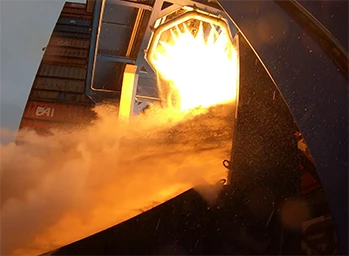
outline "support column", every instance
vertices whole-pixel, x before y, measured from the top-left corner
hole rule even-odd
[[[120,101],[119,114],[119,118],[123,121],[128,122],[131,116],[133,115],[135,99],[138,81],[138,74],[136,74],[137,67],[138,66],[134,65],[127,64],[124,72],[122,85]]]

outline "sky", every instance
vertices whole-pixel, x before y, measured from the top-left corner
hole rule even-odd
[[[12,130],[18,129],[19,124],[33,81],[43,55],[42,48],[46,46],[61,10],[65,0],[0,0],[0,71],[0,124],[2,128],[6,127]],[[83,0],[73,1],[76,2],[86,2]]]

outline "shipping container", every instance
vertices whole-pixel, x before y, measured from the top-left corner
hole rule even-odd
[[[60,37],[54,36],[50,38],[49,46],[55,47],[53,46],[66,47],[77,48],[88,49],[90,44],[90,40],[86,39],[82,39],[67,37]]]
[[[88,126],[86,125],[88,124],[78,123],[71,123],[57,122],[53,122],[45,120],[32,119],[28,118],[22,118],[19,130],[25,130],[25,129],[34,131],[38,134],[44,136],[52,135],[56,132],[61,132],[59,131],[67,132],[71,132],[77,129],[81,130],[82,129]],[[16,143],[20,144],[26,142],[21,138],[20,137],[16,139]]]
[[[71,32],[85,34],[89,34],[91,30],[89,27],[74,26],[70,25],[61,25],[57,24],[54,29],[54,31],[67,32]]]
[[[90,14],[78,14],[66,13],[62,13],[60,17],[73,18],[78,19],[82,19],[91,21],[92,19],[92,15]]]
[[[49,130],[52,129],[58,129],[63,125],[59,123],[55,123],[47,121],[32,119],[22,118],[19,129],[22,130],[24,129],[29,130],[34,130],[37,134],[42,135],[50,135],[53,133]],[[24,142],[20,139],[22,138],[17,138],[17,143],[22,143]]]
[[[33,85],[33,89],[43,89],[56,91],[69,92],[83,93],[85,90],[85,81],[57,78],[40,77],[36,77],[36,78]]]
[[[59,65],[42,64],[39,68],[37,75],[41,76],[56,77],[78,79],[84,80],[86,76],[86,68],[76,67],[71,67]]]
[[[82,49],[66,47],[58,47],[49,45],[46,49],[42,61],[47,64],[55,64],[67,66],[72,66],[87,67],[88,54],[88,50],[86,49]]]
[[[39,134],[48,134],[50,129],[55,128],[61,129],[68,126],[88,123],[95,118],[95,114],[92,110],[94,103],[91,98],[85,95],[86,85],[86,79],[90,42],[92,19],[92,13],[86,12],[86,4],[74,3],[66,2],[56,24],[46,49],[32,87],[19,129],[26,127],[34,128]]]
[[[71,37],[77,39],[90,39],[90,34],[73,33],[69,32],[55,31],[54,31],[52,35],[56,37]]]
[[[52,102],[40,101],[34,101],[28,100],[27,104],[23,114],[23,118],[32,119],[44,120],[53,122],[76,123],[88,123],[92,121],[96,116],[95,112],[93,112],[90,105],[74,104],[68,104]]]
[[[91,20],[84,19],[80,19],[76,17],[60,17],[57,22],[58,24],[67,25],[87,26],[90,26],[91,24]]]
[[[62,65],[66,66],[70,66],[86,68],[87,66],[87,59],[76,58],[66,57],[56,56],[52,55],[48,55],[43,58],[43,62],[47,64]]]
[[[85,8],[76,8],[64,7],[62,11],[62,13],[78,14],[86,15],[90,14],[86,12]]]
[[[45,54],[43,58],[45,59],[46,55],[52,55],[65,57],[84,58],[84,59],[88,58],[88,50],[86,49],[69,48],[61,47],[48,46],[45,51]]]
[[[37,99],[50,101],[59,102],[73,103],[82,104],[91,104],[92,102],[85,94],[75,93],[46,90],[42,90],[32,89],[31,93],[30,94],[30,99]]]
[[[65,2],[64,7],[65,8],[73,8],[84,9],[86,8],[86,4],[81,3]]]

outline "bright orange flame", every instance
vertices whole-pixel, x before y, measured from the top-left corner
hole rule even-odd
[[[214,26],[210,25],[209,35],[205,36],[202,22],[201,22],[195,37],[184,23],[184,33],[177,26],[177,34],[171,29],[170,39],[165,42],[160,40],[154,57],[154,65],[163,78],[169,81],[172,88],[172,93],[176,93],[179,99],[179,108],[183,111],[199,107],[206,108],[215,105],[234,101],[237,96],[238,76],[239,71],[237,50],[233,46],[227,34],[223,31],[219,34]]]

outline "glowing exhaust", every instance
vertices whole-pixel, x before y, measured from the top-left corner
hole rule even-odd
[[[232,40],[228,26],[223,20],[217,17],[199,12],[195,10],[187,12],[172,19],[156,27],[146,55],[148,61],[166,83],[168,88],[162,96],[169,104],[179,110],[184,111],[199,107],[206,108],[213,105],[231,102],[236,100],[238,88],[239,64],[238,52]],[[164,91],[164,88],[159,88],[159,92]],[[163,83],[158,87],[164,87]]]

